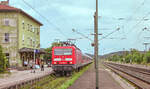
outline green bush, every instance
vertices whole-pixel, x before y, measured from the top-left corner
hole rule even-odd
[[[113,61],[116,62],[116,61],[128,63],[144,64],[150,63],[150,51],[149,51],[145,53],[143,53],[135,49],[130,49],[132,50],[128,52],[124,52],[124,54],[120,55],[113,55],[113,56],[108,58],[109,61]]]
[[[4,72],[5,70],[6,72],[6,69],[8,62],[5,55],[4,54],[2,50],[2,47],[0,45],[0,73]]]
[[[125,56],[125,63],[130,63],[131,60],[132,62],[132,55],[131,54],[127,54],[129,55]]]
[[[150,51],[149,51],[144,55],[143,62],[146,63],[150,63]]]

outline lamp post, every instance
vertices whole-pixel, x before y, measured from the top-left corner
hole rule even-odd
[[[35,47],[34,45],[34,68],[36,63],[35,56],[35,50],[36,52]]]
[[[34,29],[34,48],[33,46],[34,52],[34,69],[33,67],[34,70],[34,74],[35,72],[36,59],[35,57],[36,55],[36,36],[35,27],[31,28]],[[38,28],[37,29],[38,31]]]

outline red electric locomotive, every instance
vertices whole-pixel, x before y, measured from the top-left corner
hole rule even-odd
[[[58,74],[69,75],[71,74],[73,70],[78,69],[81,67],[82,67],[92,62],[92,58],[84,54],[82,54],[81,50],[75,46],[74,45],[72,46],[63,46],[53,47],[52,50],[52,67],[54,71]]]

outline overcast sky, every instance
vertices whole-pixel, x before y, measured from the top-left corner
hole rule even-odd
[[[42,48],[46,48],[50,46],[52,42],[56,39],[65,40],[69,38],[83,38],[76,41],[76,45],[84,52],[89,53],[93,53],[93,47],[91,47],[91,45],[92,41],[89,40],[76,33],[72,32],[73,27],[76,31],[80,32],[85,35],[92,39],[93,39],[93,36],[89,34],[93,33],[94,24],[94,20],[93,16],[95,11],[95,0],[25,0],[28,3],[34,8],[43,16],[46,18],[42,17],[31,8],[23,2],[23,0],[10,0],[10,5],[15,7],[20,8],[44,24],[45,25],[41,27],[41,46]],[[150,9],[149,5],[150,1],[148,0],[99,0],[99,33],[102,33],[103,35],[98,37],[100,38],[99,39],[114,31],[118,28],[120,28],[120,30],[112,34],[108,37],[104,39],[99,41],[99,54],[104,54],[112,52],[119,51],[124,50],[122,49],[128,50],[131,48],[135,48],[139,50],[144,50],[143,42],[150,42],[149,38],[143,38],[150,36],[150,31],[145,30],[142,29],[146,27],[149,30],[150,25],[149,23],[150,21],[145,19],[149,19]]]

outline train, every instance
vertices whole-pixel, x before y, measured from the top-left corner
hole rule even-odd
[[[55,73],[61,75],[65,75],[70,76],[74,70],[78,70],[77,71],[81,68],[93,62],[92,58],[93,60],[93,58],[87,55],[82,53],[81,50],[74,45],[69,46],[71,45],[67,46],[56,46],[52,48],[52,68]]]

